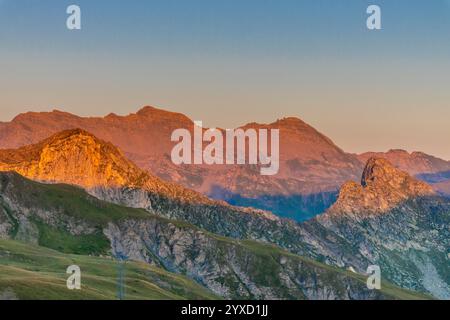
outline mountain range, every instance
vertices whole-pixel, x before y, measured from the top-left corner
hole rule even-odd
[[[301,223],[279,217],[268,211],[233,206],[222,201],[212,200],[198,192],[164,180],[137,166],[115,146],[80,128],[61,132],[32,145],[0,151],[0,171],[4,171],[0,193],[3,210],[0,226],[1,237],[31,242],[70,254],[110,254],[114,257],[146,262],[164,270],[188,277],[217,295],[226,298],[289,298],[332,299],[353,298],[360,299],[390,297],[376,295],[351,281],[362,280],[369,265],[381,265],[384,280],[397,286],[445,299],[450,298],[449,279],[449,223],[450,201],[438,194],[431,186],[399,169],[383,158],[371,157],[361,169],[359,182],[346,182],[341,188],[336,201],[325,213]],[[292,122],[295,133],[302,122],[286,118],[283,123]],[[352,157],[336,147],[335,152],[343,157]],[[323,140],[329,144],[329,140],[315,132]],[[321,273],[327,280],[319,281]],[[78,186],[71,187],[59,183]]]
[[[175,166],[169,158],[174,143],[170,141],[171,134],[175,129],[184,128],[192,131],[194,122],[183,114],[166,111],[152,107],[144,107],[136,113],[125,116],[110,114],[105,117],[82,117],[59,111],[38,113],[32,112],[18,115],[10,122],[0,123],[0,148],[7,149],[16,148],[37,143],[61,131],[78,128],[88,131],[97,137],[114,145],[123,151],[124,155],[140,168],[148,171],[160,178],[199,192],[211,198],[224,200],[233,205],[251,207],[270,211],[280,216],[302,221],[324,212],[336,201],[341,185],[349,180],[358,181],[367,159],[373,156],[387,158],[397,167],[433,185],[435,189],[443,194],[450,194],[450,162],[417,152],[410,154],[405,151],[395,150],[384,153],[369,153],[358,155],[347,153],[337,146],[327,137],[298,118],[284,118],[269,124],[249,123],[241,128],[263,128],[280,130],[280,172],[275,176],[261,176],[254,166],[231,165],[227,166],[187,165]]]
[[[15,173],[2,173],[0,177],[1,199],[1,237],[28,243],[39,252],[44,250],[35,246],[56,250],[50,256],[69,259],[68,254],[81,263],[80,267],[89,273],[82,278],[99,277],[108,278],[108,271],[89,268],[94,259],[86,256],[106,256],[110,252],[115,258],[130,261],[126,273],[128,285],[135,296],[148,299],[152,297],[148,283],[155,283],[165,290],[166,298],[186,298],[271,299],[382,299],[420,296],[388,284],[384,291],[371,291],[366,288],[363,277],[337,269],[294,255],[275,247],[251,241],[239,241],[214,235],[189,224],[162,218],[143,210],[118,206],[96,199],[76,187],[40,184],[26,179]],[[48,267],[49,261],[36,261],[33,255],[20,264],[20,268],[14,268],[24,247],[9,241],[0,241],[0,247],[6,248],[0,255],[7,265],[0,264],[0,270],[5,271],[0,278],[0,291],[6,290],[20,298],[34,297],[31,292],[24,290],[27,278],[20,280],[18,284],[10,278],[13,272],[27,274],[27,270],[34,271],[39,278],[44,276],[36,271],[39,264]],[[142,285],[139,291],[134,293],[136,286],[128,274],[139,275],[132,265],[140,261],[153,268],[144,273],[145,265],[140,265]],[[111,293],[103,292],[103,297],[92,296],[104,283],[98,284],[88,279],[85,297],[111,299]],[[99,264],[113,267],[113,262],[104,258]],[[44,286],[57,286],[54,279]],[[109,270],[109,277],[114,279],[114,273]]]

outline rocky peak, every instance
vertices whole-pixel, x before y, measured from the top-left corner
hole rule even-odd
[[[151,106],[146,106],[137,111],[135,115],[132,114],[124,118],[136,116],[143,119],[164,123],[168,122],[172,122],[183,127],[189,125],[189,126],[193,124],[189,118],[183,114],[175,112],[171,112]]]
[[[300,118],[294,117],[286,117],[276,121],[276,125],[277,124],[281,126],[303,126],[307,124],[302,120]]]
[[[360,184],[353,182],[348,182],[342,186],[338,200],[329,211],[330,214],[350,213],[367,214],[382,214],[400,205],[407,200],[434,195],[432,187],[427,184],[412,177],[407,173],[396,168],[387,160],[380,158],[370,158],[365,166]]]
[[[103,185],[121,185],[128,184],[142,171],[135,166],[114,146],[97,138],[91,134],[81,129],[63,131],[54,135],[40,143],[15,150],[8,150],[0,151],[0,171],[15,171],[22,175],[32,179],[49,182],[61,182],[88,187]]]
[[[395,168],[386,160],[382,158],[377,158],[373,157],[368,160],[364,169],[361,181],[361,186],[366,187],[371,184],[384,184],[389,183],[394,180],[397,176],[407,177],[407,174],[404,173]]]
[[[74,129],[60,132],[37,144],[23,147],[18,149],[0,150],[0,171],[11,171],[16,172],[25,177],[34,180],[49,183],[62,183],[80,186],[88,190],[115,189],[119,188],[136,189],[179,201],[195,203],[212,203],[212,201],[198,193],[184,188],[175,184],[161,180],[150,173],[139,168],[125,157],[121,151],[112,144],[99,139],[87,131],[80,129]]]
[[[269,127],[276,129],[279,129],[286,132],[290,132],[294,134],[298,134],[316,137],[324,138],[324,136],[314,128],[299,118],[293,117],[284,117],[286,118],[279,119],[275,122],[270,124]],[[332,143],[330,139],[326,139],[328,142]]]
[[[407,173],[395,167],[388,161],[386,159],[373,157],[369,159],[364,169],[361,181],[361,185],[366,188],[368,187],[388,189],[394,191],[402,192],[409,196],[418,196],[430,193],[433,193],[431,187],[425,183],[412,177]]]

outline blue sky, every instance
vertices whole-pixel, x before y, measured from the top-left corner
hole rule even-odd
[[[281,116],[298,116],[331,137],[339,145],[351,152],[397,148],[425,151],[450,159],[450,146],[447,138],[450,134],[450,89],[450,2],[445,0],[392,0],[386,1],[342,0],[103,0],[0,0],[0,120],[7,121],[20,112],[59,109],[82,115],[128,114],[145,105],[154,105],[184,113],[211,126],[231,127],[251,121],[270,122]],[[383,30],[374,32],[365,29],[366,9],[369,4],[377,4],[381,6]],[[77,3],[82,9],[82,31],[68,31],[65,26],[66,6]]]

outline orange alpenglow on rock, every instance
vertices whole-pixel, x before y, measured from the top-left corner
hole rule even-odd
[[[62,183],[80,186],[88,190],[92,190],[100,188],[123,188],[140,189],[180,200],[184,199],[198,203],[208,203],[212,201],[200,194],[169,182],[166,182],[139,168],[126,158],[120,150],[110,143],[104,141],[81,129],[74,129],[60,132],[37,144],[23,147],[18,149],[0,150],[0,171],[14,171],[27,178],[46,183]]]
[[[14,171],[28,178],[45,182],[54,183],[62,182],[81,186],[89,188],[100,185],[117,186],[129,185],[136,176],[140,174],[140,170],[124,157],[122,153],[110,143],[103,142],[82,129],[75,129],[61,132],[37,144],[24,147],[14,150],[0,150],[0,171]]]
[[[436,195],[432,188],[427,184],[412,177],[407,173],[396,168],[387,160],[380,158],[370,158],[367,163],[362,176],[361,185],[354,182],[348,182],[342,186],[337,202],[330,208],[327,214],[333,215],[337,215],[345,213],[350,214],[364,215],[383,214],[407,201],[411,199]]]

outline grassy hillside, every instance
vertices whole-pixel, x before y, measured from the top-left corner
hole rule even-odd
[[[289,256],[294,260],[301,261],[313,267],[313,266],[323,270],[323,272],[328,277],[327,281],[331,283],[336,282],[340,275],[351,278],[359,282],[365,286],[367,279],[365,276],[346,270],[327,265],[307,258],[288,253],[284,250],[275,246],[271,246],[251,241],[242,241],[241,244],[246,247],[262,255],[274,257],[278,255]],[[413,291],[403,289],[389,282],[382,280],[381,288],[381,292],[384,297],[389,299],[408,300],[429,300],[433,298],[431,296]],[[335,283],[335,287],[339,287],[339,283]],[[266,264],[270,266],[270,263]]]
[[[0,221],[11,226],[8,236],[13,239],[34,243],[40,246],[5,240],[0,241],[0,294],[11,295],[9,288],[18,298],[31,299],[115,299],[117,290],[118,264],[111,257],[101,258],[93,256],[111,256],[111,244],[104,231],[110,223],[115,225],[115,247],[119,243],[120,254],[133,255],[158,265],[162,268],[151,267],[147,264],[132,262],[126,263],[126,298],[131,299],[148,299],[213,298],[210,292],[182,276],[175,276],[174,273],[187,275],[191,278],[226,297],[250,299],[264,297],[274,297],[288,299],[326,298],[345,299],[421,299],[426,297],[385,283],[380,292],[369,292],[365,285],[365,277],[292,254],[274,246],[251,241],[241,241],[216,235],[186,223],[159,217],[142,210],[123,207],[105,202],[88,195],[84,190],[66,185],[47,185],[31,181],[16,174],[0,174]],[[73,264],[79,265],[83,273],[83,291],[68,291],[65,286],[66,268]]]
[[[209,291],[186,277],[170,273],[160,268],[153,267],[145,263],[129,261],[123,264],[108,257],[97,257],[63,254],[53,250],[12,240],[0,240],[0,299],[51,300],[86,300],[118,299],[118,279],[119,269],[123,270],[125,299],[133,300],[172,299],[220,299]],[[430,297],[401,289],[389,283],[382,282],[382,294],[395,299],[426,299]],[[66,268],[73,264],[78,265],[82,272],[82,290],[69,290],[66,286],[66,281],[69,275],[65,273]],[[268,258],[273,254],[286,254],[276,247],[270,248],[251,242],[245,242],[243,245],[262,254]],[[318,263],[309,261],[321,268],[327,268],[330,272],[329,281],[335,281],[334,272],[356,278],[362,283],[366,283],[364,277]],[[269,271],[271,265],[270,261],[261,271]],[[270,276],[268,273],[260,276]]]
[[[119,262],[110,258],[106,258],[63,254],[46,248],[9,240],[0,240],[0,300],[9,298],[28,299],[54,299],[58,300],[87,299],[117,299],[118,286]],[[218,299],[211,292],[183,276],[173,274],[161,269],[144,263],[132,262],[125,262],[123,268],[125,299]],[[66,286],[66,281],[69,276],[66,272],[67,267],[75,264],[81,268],[82,276],[81,280],[82,290],[69,290]]]

